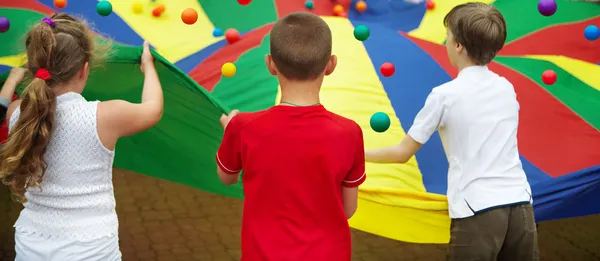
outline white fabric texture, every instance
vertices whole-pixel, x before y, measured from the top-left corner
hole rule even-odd
[[[450,218],[466,218],[489,208],[518,203],[532,202],[531,189],[522,167],[517,144],[517,134],[519,118],[519,106],[513,86],[510,82],[491,71],[485,66],[471,66],[460,71],[457,78],[433,89],[407,134],[423,145],[437,129],[438,130],[449,162],[447,195],[449,207]]]
[[[108,237],[116,237],[118,233],[118,221],[115,209],[115,202],[112,178],[112,166],[114,158],[114,153],[103,146],[99,139],[97,131],[96,117],[98,102],[88,102],[79,94],[71,92],[57,96],[56,120],[55,129],[53,133],[44,158],[48,164],[47,170],[40,187],[34,187],[27,190],[26,195],[28,202],[24,204],[24,208],[14,226],[17,232],[44,238],[50,240],[69,240],[81,242]],[[12,132],[20,114],[18,108],[10,118],[9,128]]]
[[[121,261],[122,257],[119,249],[118,236],[100,238],[81,242],[72,240],[50,239],[44,238],[35,234],[15,233],[15,242],[16,256],[15,261],[74,261],[78,260],[85,261]]]

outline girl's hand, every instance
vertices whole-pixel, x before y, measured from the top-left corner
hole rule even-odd
[[[143,52],[141,58],[141,63],[140,68],[143,74],[144,72],[145,74],[146,68],[150,68],[154,66],[154,61],[151,51],[150,53],[149,43],[146,41],[144,41],[143,48]]]

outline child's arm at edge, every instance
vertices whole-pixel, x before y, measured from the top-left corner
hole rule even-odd
[[[4,121],[7,113],[8,108],[11,102],[2,97],[0,97],[0,123]]]
[[[12,102],[12,98],[14,94],[16,88],[21,82],[27,69],[14,67],[11,71],[0,92],[0,122],[4,121],[7,115],[7,111]]]

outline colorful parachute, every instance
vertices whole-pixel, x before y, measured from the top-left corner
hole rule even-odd
[[[277,104],[279,92],[277,80],[268,74],[262,58],[269,52],[268,32],[274,21],[289,12],[304,10],[304,0],[255,0],[245,7],[232,0],[162,0],[167,8],[160,18],[151,17],[151,8],[162,1],[143,0],[143,14],[134,14],[131,1],[111,0],[114,13],[104,18],[95,12],[96,0],[69,1],[64,11],[81,15],[102,34],[114,39],[116,52],[104,66],[94,70],[84,94],[88,99],[116,99],[139,100],[142,82],[137,63],[141,52],[138,47],[146,38],[159,52],[157,66],[165,92],[165,113],[160,123],[151,130],[121,140],[117,147],[115,166],[227,196],[243,197],[242,185],[224,187],[216,178],[214,158],[222,133],[218,120],[222,112],[234,107],[244,111],[256,111]],[[510,80],[514,85],[521,105],[519,146],[524,166],[533,189],[536,218],[540,221],[600,213],[600,114],[600,41],[587,41],[583,35],[584,27],[593,24],[600,26],[600,4],[558,0],[558,11],[551,17],[539,15],[536,0],[485,0],[504,13],[508,27],[508,39],[505,47],[489,67]],[[465,0],[437,1],[435,9],[427,11],[422,1],[387,0],[366,0],[367,10],[362,14],[353,9],[355,0],[342,1],[348,13],[348,18],[330,16],[334,1],[314,0],[314,12],[322,16],[331,27],[334,39],[333,50],[340,60],[336,72],[324,81],[321,100],[328,109],[354,120],[363,127],[366,149],[387,146],[400,141],[432,88],[450,79],[458,73],[447,61],[444,48],[445,32],[441,19],[451,8]],[[408,164],[367,164],[368,179],[360,189],[359,211],[350,221],[352,227],[398,240],[425,243],[446,243],[449,238],[449,222],[445,195],[447,187],[447,161],[439,138],[436,134]],[[11,30],[0,35],[0,64],[6,69],[23,63],[23,34],[30,24],[53,12],[52,0],[21,0],[0,2],[0,15],[11,19]],[[390,130],[377,134],[369,128],[369,117],[376,112],[386,112],[392,119]],[[242,32],[241,41],[229,45],[220,37],[212,37],[213,28],[234,28]],[[180,12],[185,8],[195,8],[199,14],[199,20],[192,26],[181,23]],[[363,43],[354,39],[352,32],[356,25],[367,25],[371,31],[371,37]],[[231,78],[221,78],[220,67],[224,62],[235,62],[238,74]],[[389,61],[397,67],[395,76],[383,77],[379,72],[379,65]],[[559,80],[553,85],[542,84],[541,75],[544,70],[554,70]]]

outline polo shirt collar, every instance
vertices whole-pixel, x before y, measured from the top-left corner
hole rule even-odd
[[[487,66],[487,65],[480,66],[474,65],[476,66],[470,66],[462,69],[458,74],[458,76],[464,76],[474,74],[478,74],[489,70]]]

